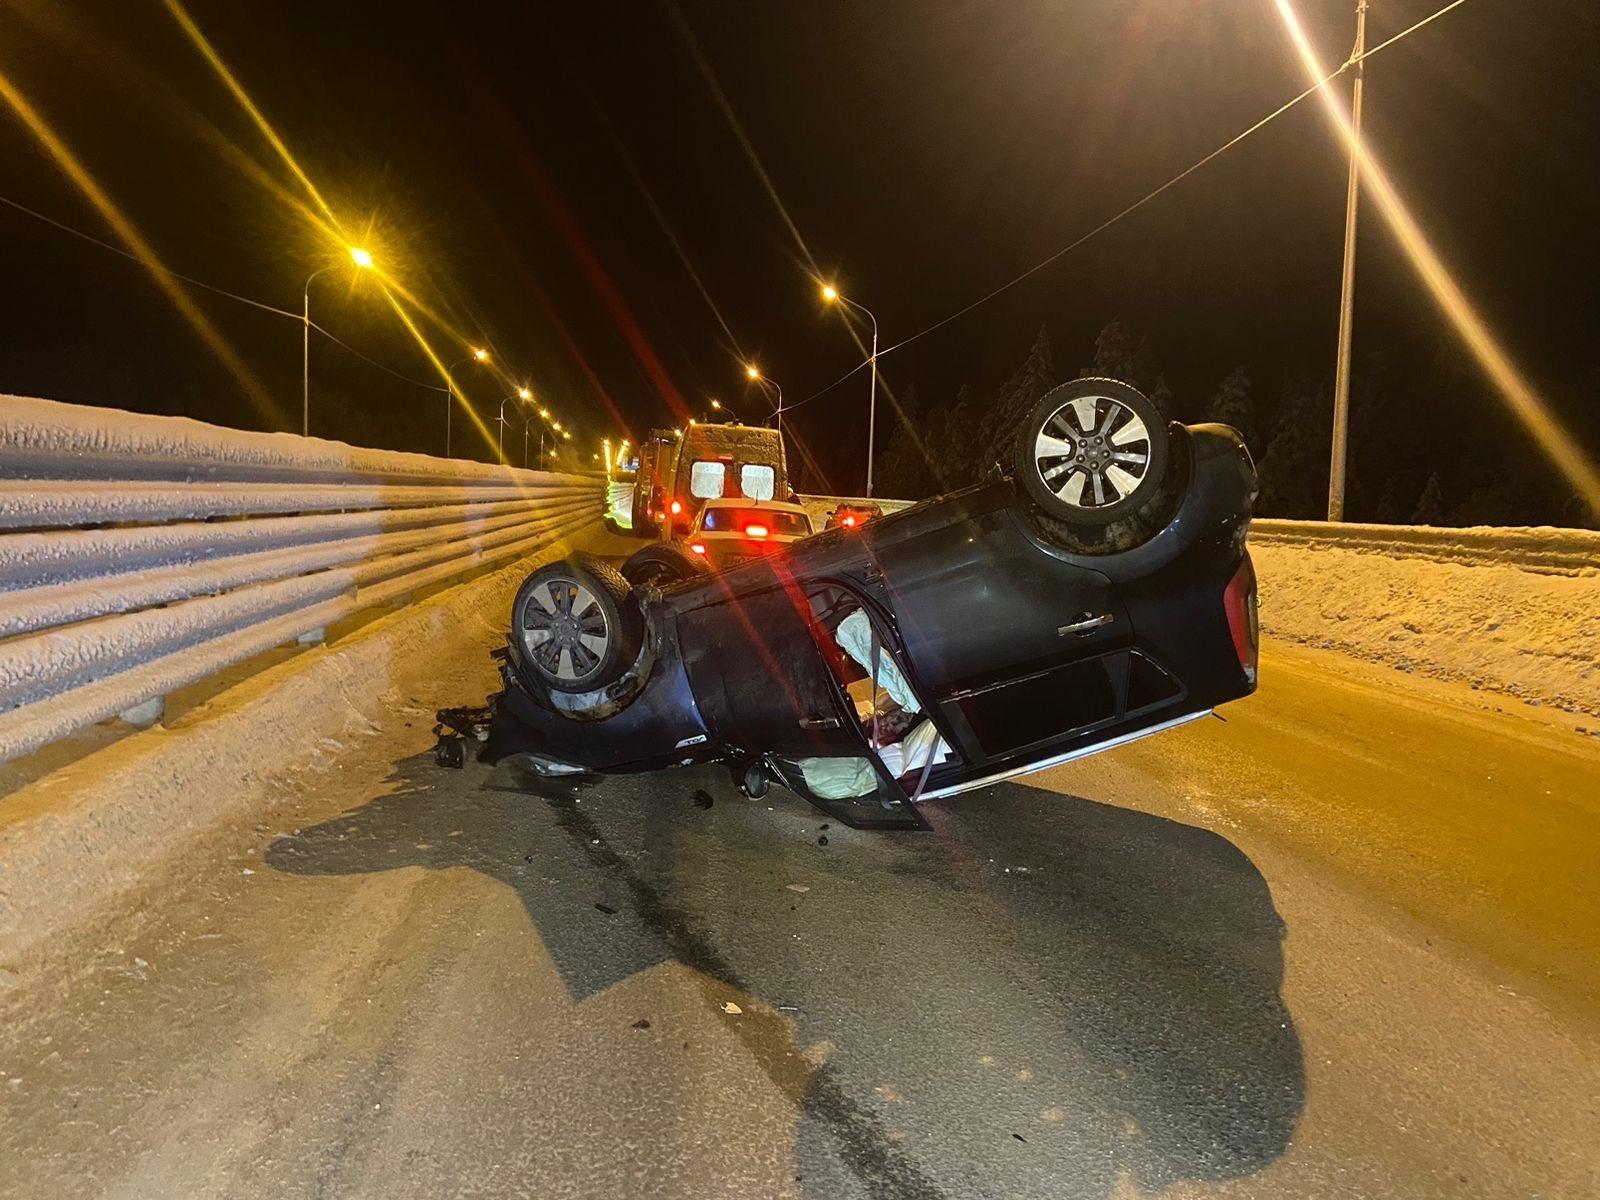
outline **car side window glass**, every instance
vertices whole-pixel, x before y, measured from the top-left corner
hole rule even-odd
[[[724,494],[726,467],[721,461],[702,461],[692,462],[690,473],[690,494],[694,497],[702,499],[721,498]]]
[[[740,488],[745,497],[756,500],[771,500],[774,496],[776,475],[773,466],[762,464],[743,464],[740,473]]]

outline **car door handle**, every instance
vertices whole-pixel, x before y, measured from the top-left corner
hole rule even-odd
[[[1110,613],[1095,614],[1083,613],[1067,624],[1058,628],[1058,636],[1065,636],[1071,634],[1083,634],[1114,621],[1114,615]]]
[[[836,717],[813,717],[800,718],[798,723],[802,729],[815,730],[840,729],[841,725],[840,719]]]

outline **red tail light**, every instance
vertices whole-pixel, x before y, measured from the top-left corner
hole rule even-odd
[[[706,554],[706,549],[703,543],[694,542],[690,544],[690,550],[695,554],[703,556]]]
[[[852,516],[847,516],[842,519],[842,524],[846,527],[853,528],[857,523],[856,517]]]
[[[1252,687],[1256,684],[1258,675],[1259,633],[1256,580],[1250,558],[1247,553],[1224,592],[1224,605],[1237,657],[1241,668]]]
[[[676,499],[673,499],[670,504],[670,510],[673,515],[681,514],[682,510],[682,505],[680,501]]]
[[[754,539],[762,539],[767,537],[769,533],[768,527],[764,525],[756,523],[752,523],[745,526],[744,532],[747,537]]]

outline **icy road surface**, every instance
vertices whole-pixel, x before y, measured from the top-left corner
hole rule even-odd
[[[736,1197],[1531,1196],[1600,1196],[1600,896],[1600,741],[1534,709],[1498,713],[1470,691],[1272,643],[1259,696],[1178,733],[931,809],[937,834],[873,835],[841,829],[795,799],[744,800],[712,769],[529,794],[502,772],[438,769],[428,753],[431,707],[483,694],[484,663],[460,664],[381,731],[304,774],[276,811],[217,834],[81,949],[71,975],[41,984],[0,977],[0,1193],[8,1197]]]

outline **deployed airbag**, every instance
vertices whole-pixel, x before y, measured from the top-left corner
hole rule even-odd
[[[920,703],[891,656],[884,653],[881,646],[876,646],[870,621],[865,612],[858,609],[841,621],[835,632],[835,639],[843,650],[877,681],[878,686],[885,690],[905,712],[916,713],[921,711]],[[877,652],[877,665],[875,670],[872,662],[874,648]]]

